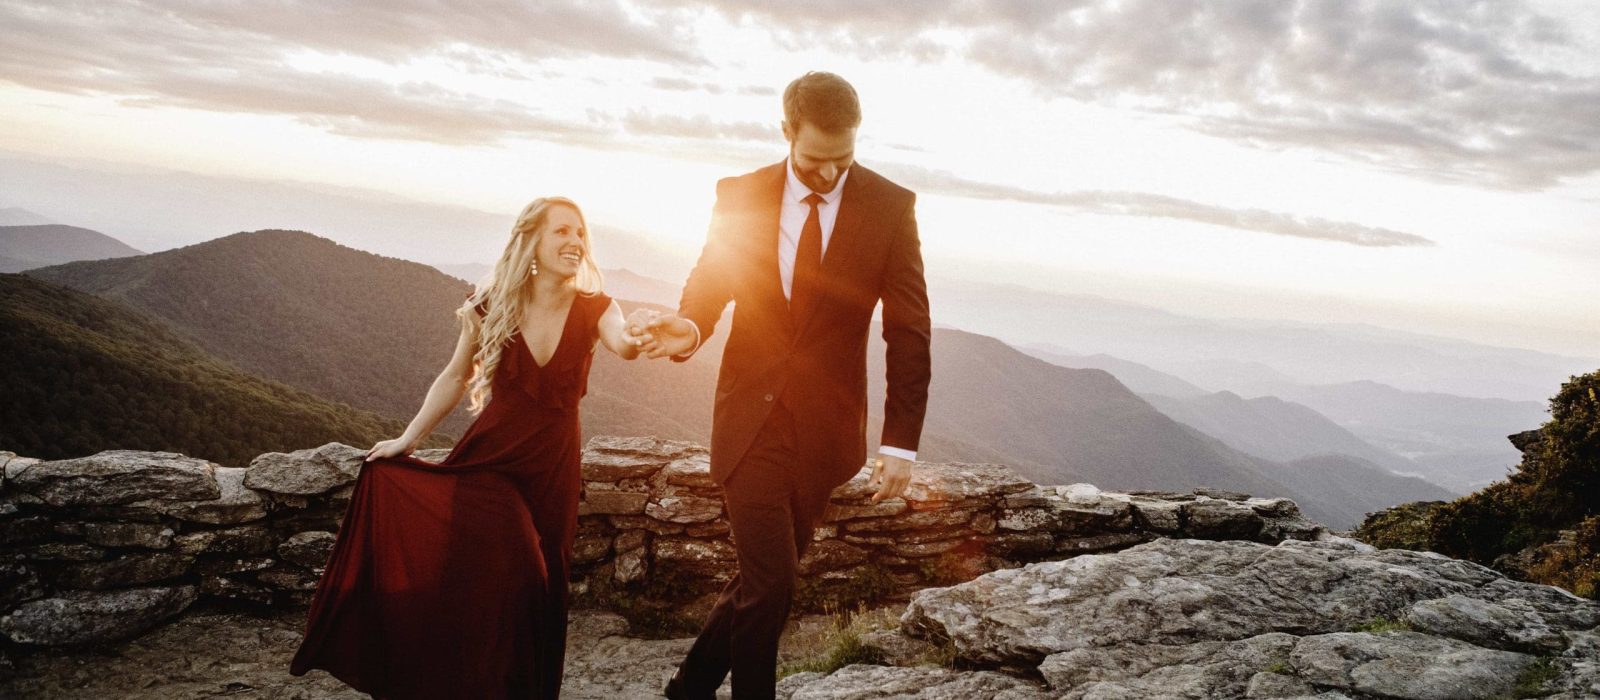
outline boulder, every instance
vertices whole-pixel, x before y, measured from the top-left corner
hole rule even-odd
[[[214,475],[216,464],[170,452],[151,452],[128,450],[108,450],[88,457],[40,462],[24,466],[6,478],[7,486],[34,496],[53,507],[108,505],[124,504],[150,498],[185,500],[218,498],[220,491]]]
[[[355,481],[367,451],[337,442],[287,453],[265,453],[253,459],[243,483],[248,488],[278,494],[307,496],[321,494]]]
[[[951,503],[972,500],[992,501],[998,497],[1029,491],[1035,488],[1035,484],[1004,465],[992,464],[953,463],[949,464],[919,464],[904,494],[905,500],[914,504]]]
[[[601,436],[590,439],[583,455],[582,478],[590,482],[615,482],[623,479],[651,477],[668,465],[678,460],[705,453],[705,449],[691,443],[647,437],[621,437]]]
[[[318,568],[326,564],[336,541],[335,533],[324,531],[307,531],[294,534],[276,547],[276,552],[283,560],[304,566]]]
[[[194,585],[173,587],[151,587],[102,592],[73,592],[25,603],[0,619],[0,632],[13,642],[53,646],[111,641],[134,636],[179,613],[190,605],[199,593]]]

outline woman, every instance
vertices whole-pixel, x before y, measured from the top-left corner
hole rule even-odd
[[[401,437],[376,443],[367,454],[309,612],[306,635],[290,666],[294,676],[319,667],[374,698],[558,698],[564,661],[568,568],[577,519],[581,452],[578,404],[584,392],[596,341],[623,359],[636,358],[639,339],[626,331],[620,307],[603,293],[582,213],[570,199],[536,199],[523,210],[490,279],[455,312],[463,324],[454,355],[430,388],[419,412]],[[442,463],[433,464],[408,456],[466,394],[477,417]]]

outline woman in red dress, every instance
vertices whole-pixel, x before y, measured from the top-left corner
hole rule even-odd
[[[456,311],[463,325],[453,357],[431,386],[420,410],[401,437],[377,443],[368,452],[309,611],[305,637],[289,668],[294,676],[318,667],[374,698],[532,698],[552,700],[559,696],[565,649],[568,573],[580,487],[581,434],[578,412],[596,342],[624,359],[634,359],[640,339],[627,331],[620,307],[601,291],[601,275],[589,252],[589,234],[578,206],[563,198],[542,198],[524,208],[490,280]],[[444,460],[436,465],[408,455],[450,412],[465,394],[477,417]]]

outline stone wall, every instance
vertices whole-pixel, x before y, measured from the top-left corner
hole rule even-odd
[[[308,605],[363,460],[364,450],[336,443],[313,449],[260,455],[248,468],[230,468],[168,452],[110,451],[79,459],[44,461],[0,453],[0,636],[8,645],[68,645],[131,637],[199,602],[262,609]],[[802,566],[801,608],[906,597],[921,588],[967,581],[987,571],[1084,553],[1117,550],[1160,537],[1252,540],[1265,543],[1327,537],[1326,529],[1302,519],[1293,501],[1225,493],[1108,493],[1089,485],[1037,486],[998,465],[922,464],[904,498],[873,505],[864,472],[838,490]],[[641,438],[592,439],[583,460],[584,495],[575,550],[574,592],[581,602],[612,607],[647,623],[706,602],[734,572],[734,554],[719,491],[709,476],[706,450],[692,444]],[[442,459],[444,450],[418,452],[425,459]]]

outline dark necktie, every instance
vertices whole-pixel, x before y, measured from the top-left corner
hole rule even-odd
[[[798,322],[804,319],[804,315],[815,301],[822,257],[822,235],[818,206],[825,200],[813,192],[802,201],[811,207],[802,229],[798,244],[791,286],[790,305],[792,317]]]

